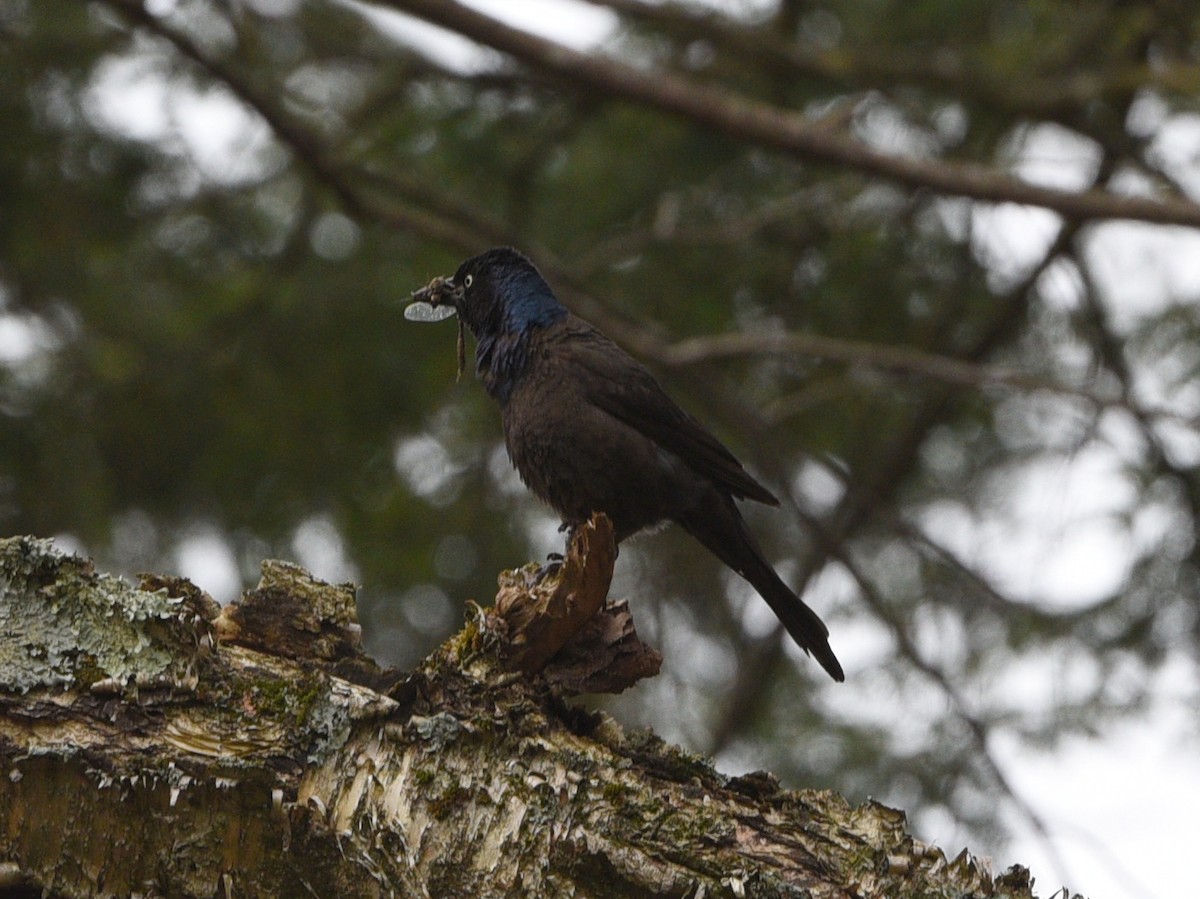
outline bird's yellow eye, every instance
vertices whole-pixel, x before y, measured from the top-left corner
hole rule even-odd
[[[473,283],[473,275],[467,274],[464,280],[464,286],[469,289]]]

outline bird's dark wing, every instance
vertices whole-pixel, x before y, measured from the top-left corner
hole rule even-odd
[[[779,500],[747,472],[733,454],[695,419],[678,406],[644,367],[590,325],[572,316],[560,333],[562,351],[569,353],[570,364],[586,370],[585,388],[587,401],[638,431],[735,496],[777,506]]]

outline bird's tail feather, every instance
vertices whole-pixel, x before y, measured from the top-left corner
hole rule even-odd
[[[747,580],[760,594],[797,644],[814,658],[835,681],[842,682],[846,677],[829,643],[827,627],[815,612],[800,599],[783,581],[768,562],[736,507],[730,500],[726,509],[729,514],[717,520],[710,514],[696,517],[700,520],[683,519],[679,523],[727,565]]]
[[[749,571],[744,575],[755,587],[798,645],[810,653],[834,680],[842,683],[845,679],[844,672],[830,645],[828,638],[828,629],[818,615],[783,582],[772,568],[764,563],[761,576],[751,577]]]

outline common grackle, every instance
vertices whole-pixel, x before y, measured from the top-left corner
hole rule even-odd
[[[829,644],[827,628],[817,615],[787,586],[768,563],[734,502],[742,498],[778,506],[778,500],[749,474],[727,448],[671,400],[648,371],[596,329],[564,308],[532,262],[512,248],[494,248],[463,262],[451,278],[440,277],[412,295],[411,317],[428,320],[446,317],[450,306],[476,337],[476,373],[490,395],[501,405],[507,452],[525,484],[561,515],[566,526],[578,525],[600,510],[612,520],[618,541],[661,522],[675,521],[756,588],[799,646],[811,653],[834,680],[844,681],[844,673]]]

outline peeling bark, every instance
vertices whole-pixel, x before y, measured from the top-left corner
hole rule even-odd
[[[641,679],[658,673],[663,657],[639,640],[626,602],[606,602],[617,552],[613,526],[602,512],[573,531],[566,556],[557,570],[544,570],[535,564],[501,575],[495,605],[485,616],[485,628],[499,639],[499,654],[506,669],[540,675],[546,686],[569,695],[600,692],[619,693]]]
[[[924,896],[1031,897],[1028,873],[1017,866],[997,878],[966,852],[952,861],[906,834],[903,813],[872,803],[855,808],[828,790],[786,791],[767,773],[729,779],[700,759],[645,733],[625,733],[610,717],[569,707],[563,690],[605,685],[597,660],[639,656],[628,610],[610,605],[531,674],[515,665],[511,629],[528,634],[498,610],[474,610],[466,627],[412,672],[383,671],[360,651],[351,587],[322,584],[294,565],[266,561],[260,586],[225,611],[184,579],[146,576],[137,587],[93,571],[89,562],[60,554],[46,541],[17,537],[0,542],[0,755],[0,881],[63,896],[579,896]],[[574,580],[567,563],[518,604],[568,596],[598,575]],[[586,570],[590,551],[604,557],[603,525],[580,538],[575,560]],[[632,684],[628,671],[609,686]]]

